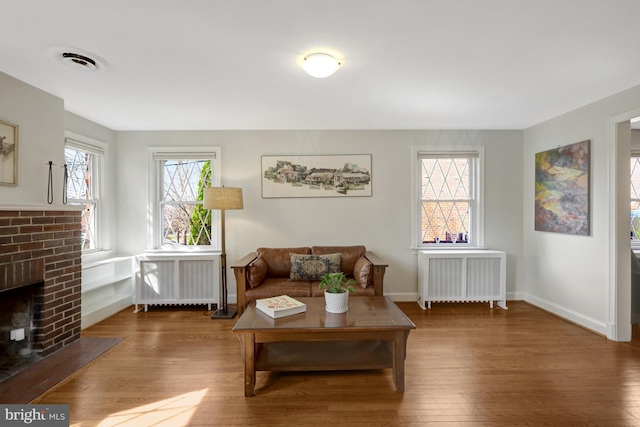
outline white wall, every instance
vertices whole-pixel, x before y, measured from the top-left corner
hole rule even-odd
[[[611,153],[610,128],[610,117],[638,108],[640,104],[640,86],[609,97],[530,128],[524,131],[524,189],[523,193],[524,221],[523,274],[526,300],[596,331],[607,335],[610,330],[610,292],[612,284],[610,278],[610,245],[612,222],[610,215],[610,193],[612,178],[610,171]],[[534,161],[535,153],[581,141],[591,139],[591,235],[579,236],[534,231]]]
[[[440,145],[444,146],[481,144],[485,146],[486,183],[486,246],[508,252],[507,286],[510,296],[521,294],[522,200],[522,131],[209,131],[117,132],[117,172],[118,182],[117,231],[118,251],[123,254],[137,254],[147,249],[148,187],[148,146],[220,146],[222,153],[222,185],[243,187],[244,210],[226,212],[227,249],[229,264],[260,246],[280,247],[304,245],[339,245],[364,244],[390,264],[385,279],[385,292],[397,300],[415,300],[417,289],[417,258],[411,249],[411,146],[416,145]],[[274,154],[372,154],[372,197],[263,199],[261,195],[261,156]],[[230,274],[230,301],[235,299],[235,281]]]
[[[48,162],[52,161],[55,165],[53,169],[54,199],[53,206],[62,204],[62,192],[64,156],[64,103],[61,99],[0,72],[0,120],[19,125],[18,148],[18,186],[0,186],[0,206],[16,206],[25,207],[47,205]]]

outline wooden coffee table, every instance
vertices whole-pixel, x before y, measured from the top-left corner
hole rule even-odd
[[[307,371],[354,370],[392,368],[394,381],[397,392],[404,393],[404,363],[406,355],[406,342],[411,329],[415,329],[415,324],[387,297],[381,296],[363,297],[349,297],[349,311],[343,314],[332,314],[325,311],[324,297],[296,298],[307,305],[307,312],[278,319],[273,319],[257,310],[254,303],[248,306],[232,330],[239,334],[245,373],[245,396],[253,396],[257,371]]]

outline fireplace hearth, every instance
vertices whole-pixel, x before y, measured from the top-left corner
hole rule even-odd
[[[80,335],[81,319],[81,210],[48,210],[42,211],[22,210],[0,211],[0,373],[7,372],[12,373],[78,339]]]

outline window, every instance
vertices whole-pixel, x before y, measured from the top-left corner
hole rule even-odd
[[[632,247],[640,248],[640,152],[632,152],[630,162],[630,224],[631,230],[630,234],[631,240]]]
[[[157,177],[156,182],[157,187],[153,193],[155,197],[153,203],[155,212],[152,226],[153,232],[151,247],[156,248],[174,249],[193,248],[210,248],[218,246],[216,228],[218,214],[214,211],[204,209],[202,205],[204,188],[218,185],[216,152],[186,151],[166,151],[159,149],[152,149],[152,155]]]
[[[84,207],[82,211],[82,231],[81,238],[82,250],[86,252],[100,249],[99,232],[100,200],[100,170],[104,153],[104,149],[96,145],[83,142],[78,139],[66,138],[65,143],[66,186],[65,193],[68,205],[80,205]]]
[[[483,206],[481,198],[482,180],[482,150],[454,151],[430,151],[413,148],[417,163],[414,176],[416,187],[414,194],[415,217],[414,228],[415,247],[441,249],[471,247],[477,247],[483,244],[483,233],[482,220]]]

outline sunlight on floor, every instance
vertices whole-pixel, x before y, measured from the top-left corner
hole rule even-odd
[[[192,392],[149,404],[111,415],[98,424],[98,427],[132,426],[163,427],[161,426],[171,427],[188,426],[191,418],[209,389]]]

